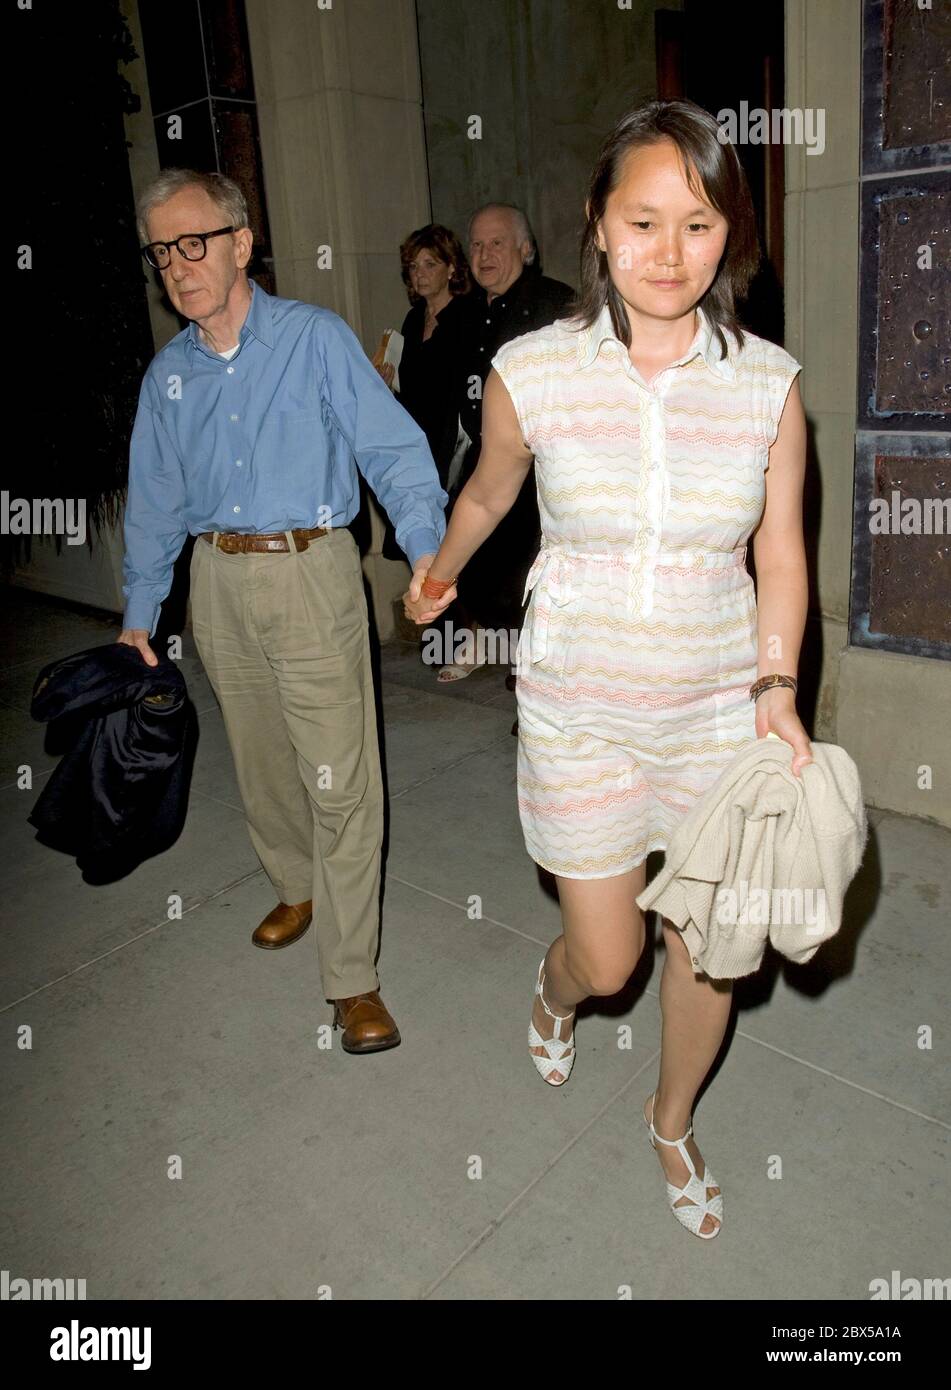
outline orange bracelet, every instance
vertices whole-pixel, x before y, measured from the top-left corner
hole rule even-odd
[[[441,598],[456,582],[455,578],[444,581],[434,579],[429,576],[428,570],[421,587],[421,594],[431,598]]]

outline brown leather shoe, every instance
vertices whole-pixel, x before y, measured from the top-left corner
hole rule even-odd
[[[342,1046],[347,1052],[356,1054],[380,1051],[398,1046],[401,1041],[400,1033],[382,1000],[378,991],[371,991],[357,996],[334,1000],[334,1028],[343,1027]]]
[[[268,949],[277,949],[291,944],[299,939],[308,929],[312,920],[312,900],[295,905],[279,904],[269,913],[252,934],[252,942],[257,946]]]

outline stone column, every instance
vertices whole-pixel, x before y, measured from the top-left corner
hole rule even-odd
[[[400,276],[398,246],[407,233],[430,220],[414,0],[322,0],[248,0],[247,15],[278,294],[330,308],[347,320],[371,355],[384,329],[399,328],[409,306]],[[379,637],[384,640],[394,633],[392,601],[406,588],[408,566],[385,559],[380,553],[384,523],[374,502],[370,553],[364,559]]]

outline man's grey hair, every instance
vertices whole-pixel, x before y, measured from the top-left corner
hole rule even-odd
[[[525,263],[530,265],[535,261],[537,254],[537,245],[534,234],[527,216],[521,208],[514,204],[494,201],[481,205],[470,215],[467,225],[466,241],[468,246],[471,240],[471,229],[476,218],[481,214],[488,211],[503,210],[510,212],[513,216],[516,227],[516,236],[520,242],[526,240],[530,243],[531,249]]]
[[[249,226],[247,202],[239,186],[231,179],[219,173],[207,173],[185,168],[170,168],[162,172],[148,185],[139,198],[136,206],[137,228],[140,241],[144,245],[148,240],[148,215],[153,208],[166,202],[188,187],[201,187],[221,210],[224,223],[242,229]]]

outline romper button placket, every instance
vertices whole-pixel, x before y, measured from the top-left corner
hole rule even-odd
[[[659,534],[662,506],[659,473],[664,450],[663,419],[662,399],[655,392],[649,392],[650,434],[650,449],[651,461],[648,467],[651,478],[648,488],[648,511],[658,525],[648,525],[644,528],[646,536],[652,538],[648,550],[643,578],[643,592],[640,616],[649,617],[653,610],[654,580],[653,565],[659,542],[654,540]]]

